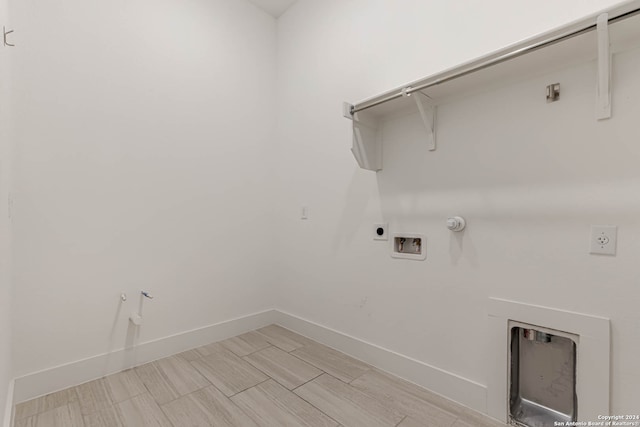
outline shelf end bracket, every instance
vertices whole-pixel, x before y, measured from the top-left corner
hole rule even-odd
[[[354,114],[355,106],[347,102],[343,102],[343,116],[349,120],[353,120],[354,118]]]

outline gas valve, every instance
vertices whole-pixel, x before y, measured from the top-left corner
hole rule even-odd
[[[465,219],[459,216],[455,216],[453,217],[448,218],[447,223],[447,228],[452,231],[457,232],[463,231],[466,225]]]

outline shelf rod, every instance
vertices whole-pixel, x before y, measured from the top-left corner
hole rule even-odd
[[[507,61],[578,36],[597,30],[597,24],[594,19],[592,24],[588,24],[584,27],[566,34],[553,37],[501,54],[496,57],[486,59],[482,58],[469,64],[464,68],[460,69],[462,66],[444,73],[438,77],[438,75],[428,78],[425,82],[411,84],[393,93],[377,98],[357,104],[350,110],[352,115],[356,113],[403,97],[409,94],[442,84]],[[640,13],[640,6],[634,9],[609,18],[609,24],[624,20]]]

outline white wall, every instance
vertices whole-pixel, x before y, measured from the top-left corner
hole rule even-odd
[[[11,286],[10,273],[11,249],[10,245],[11,239],[8,214],[8,199],[10,172],[11,132],[11,112],[10,108],[11,90],[11,63],[13,51],[10,47],[0,46],[0,423],[4,421],[6,399],[11,397],[7,395],[8,387],[12,377],[11,354]],[[7,0],[0,0],[0,18],[2,25],[6,25],[10,30],[12,23],[9,14],[9,5]]]
[[[637,164],[640,154],[634,135],[635,100],[640,89],[632,76],[638,65],[631,63],[614,78],[627,84],[617,87],[616,116],[608,123],[594,121],[594,65],[545,76],[500,90],[476,95],[440,107],[437,152],[431,153],[421,144],[415,115],[385,127],[384,170],[378,174],[358,169],[350,151],[350,123],[341,116],[342,101],[356,102],[613,5],[614,1],[453,2],[408,0],[301,0],[278,21],[279,108],[278,135],[281,220],[280,301],[283,310],[397,352],[481,384],[487,384],[487,299],[491,296],[612,318],[612,413],[633,413],[637,408],[639,331],[637,262],[640,244],[633,236],[640,231],[640,208],[634,196],[640,189]],[[371,241],[372,224],[389,221],[392,230],[426,234],[428,261],[418,262],[391,259],[388,244]],[[588,255],[589,224],[615,224],[619,226],[619,253],[615,258]],[[545,85],[561,80],[568,93],[551,110],[543,100]],[[452,236],[443,223],[450,215],[466,215],[469,229],[462,235]],[[309,206],[310,220],[300,221],[300,206]]]
[[[15,2],[15,115],[16,127],[15,194],[15,376],[19,376],[270,308],[274,303],[269,281],[271,265],[268,205],[273,181],[269,163],[275,120],[275,20],[248,2],[236,0],[135,0],[97,1],[73,0],[61,2]],[[137,337],[128,326],[128,315],[138,308],[140,289],[151,290],[156,299],[144,302],[145,324]],[[120,292],[130,296],[126,304],[120,305]]]

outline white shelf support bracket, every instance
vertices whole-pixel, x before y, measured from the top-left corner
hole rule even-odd
[[[429,97],[419,92],[414,95],[413,97],[427,131],[427,142],[429,151],[436,151],[436,131],[437,111],[437,107]],[[406,94],[406,92],[402,92],[407,96],[411,96]]]
[[[596,112],[596,119],[602,120],[611,118],[611,79],[612,57],[610,47],[608,21],[608,14],[604,13],[598,16],[597,21],[598,51],[598,78],[597,89]]]
[[[352,121],[352,146],[351,150],[360,168],[377,172],[382,169],[382,143],[377,124],[374,119],[367,114],[367,112],[362,112],[354,114],[354,106],[345,102],[343,105],[343,116]]]

